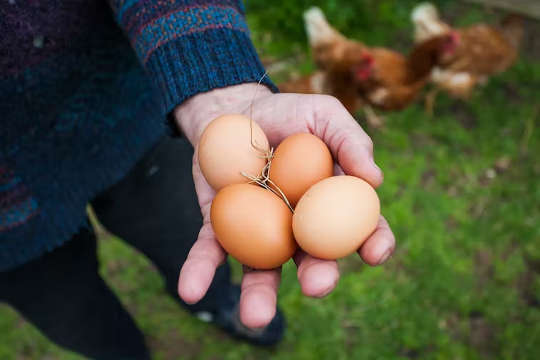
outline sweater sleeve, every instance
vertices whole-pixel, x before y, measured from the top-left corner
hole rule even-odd
[[[168,113],[176,106],[193,95],[216,88],[248,82],[258,82],[264,73],[264,69],[249,37],[249,32],[244,16],[244,8],[241,1],[227,0],[109,0],[116,20],[126,34],[139,59],[149,75],[160,96],[163,113]],[[274,91],[278,90],[266,76],[262,82]]]

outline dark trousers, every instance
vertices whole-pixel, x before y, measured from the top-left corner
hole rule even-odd
[[[149,355],[142,334],[126,311],[98,273],[98,260],[96,256],[96,237],[91,229],[82,229],[61,247],[11,271],[0,273],[0,300],[8,303],[43,332],[51,341],[71,350],[96,359],[148,359]],[[227,265],[220,266],[207,296],[197,304],[189,306],[181,302],[177,294],[177,282],[180,268],[196,238],[202,222],[200,211],[195,194],[191,170],[193,150],[191,146],[184,138],[174,139],[166,137],[146,155],[122,181],[98,196],[92,203],[97,217],[108,230],[127,242],[147,256],[156,266],[165,279],[167,291],[190,311],[216,311],[220,306],[220,302],[230,285],[230,273]]]

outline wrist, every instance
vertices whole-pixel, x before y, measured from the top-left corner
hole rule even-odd
[[[183,133],[195,147],[198,142],[199,138],[209,122],[221,115],[235,113],[240,113],[244,112],[253,100],[272,94],[271,90],[264,85],[253,83],[245,83],[243,84],[230,86],[223,88],[214,89],[210,91],[198,94],[187,100],[178,106],[173,111],[174,117],[176,124]]]

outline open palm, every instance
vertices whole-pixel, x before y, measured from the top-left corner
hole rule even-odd
[[[200,135],[209,121],[220,115],[234,113],[242,113],[252,117],[266,133],[271,146],[276,146],[289,135],[301,132],[308,132],[321,138],[328,146],[335,161],[335,173],[360,177],[376,187],[382,183],[383,177],[381,170],[373,162],[373,142],[337,99],[329,96],[297,94],[273,94],[267,89],[261,86],[253,103],[251,103],[257,84],[245,84],[217,90],[195,96],[174,112],[179,125],[196,149]],[[195,303],[203,297],[211,284],[216,268],[225,261],[227,255],[216,239],[210,220],[210,208],[215,192],[206,181],[199,167],[196,150],[193,160],[193,174],[195,186],[204,221],[197,240],[193,246],[181,271],[178,286],[179,295],[188,303]],[[270,270],[255,270],[244,268],[240,306],[240,320],[248,327],[263,327],[271,321],[275,313],[281,268]],[[313,297],[323,297],[333,290],[339,279],[337,262],[317,259],[299,249],[293,257],[298,269],[298,279],[304,294]],[[394,237],[386,220],[381,216],[376,230],[358,251],[363,260],[370,265],[382,264],[391,254],[395,245]]]

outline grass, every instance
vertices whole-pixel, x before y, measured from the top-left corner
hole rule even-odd
[[[540,351],[540,186],[540,64],[537,55],[526,53],[510,71],[493,79],[467,103],[439,96],[434,118],[427,116],[419,103],[402,112],[386,114],[387,128],[370,134],[376,145],[376,159],[385,172],[385,184],[379,189],[384,214],[392,225],[398,241],[396,253],[388,264],[379,268],[369,268],[353,257],[341,262],[342,278],[336,290],[322,301],[301,296],[293,264],[285,265],[279,301],[288,318],[289,326],[285,341],[276,349],[262,350],[231,340],[213,328],[187,316],[163,290],[163,283],[150,263],[116,238],[106,237],[100,240],[101,272],[144,331],[157,359],[411,359],[536,359]],[[251,0],[248,7],[249,20],[255,42],[267,63],[291,59],[277,78],[284,78],[292,72],[308,72],[313,66],[309,59],[301,22],[301,13],[311,1],[275,1],[271,3]],[[413,1],[371,0],[352,2],[328,0],[320,3],[332,21],[345,33],[377,43],[406,48],[410,44],[408,16]],[[0,305],[0,359],[74,359],[78,357],[51,344],[38,331],[5,305]],[[461,24],[494,17],[477,7],[465,7],[444,0],[440,5]]]

